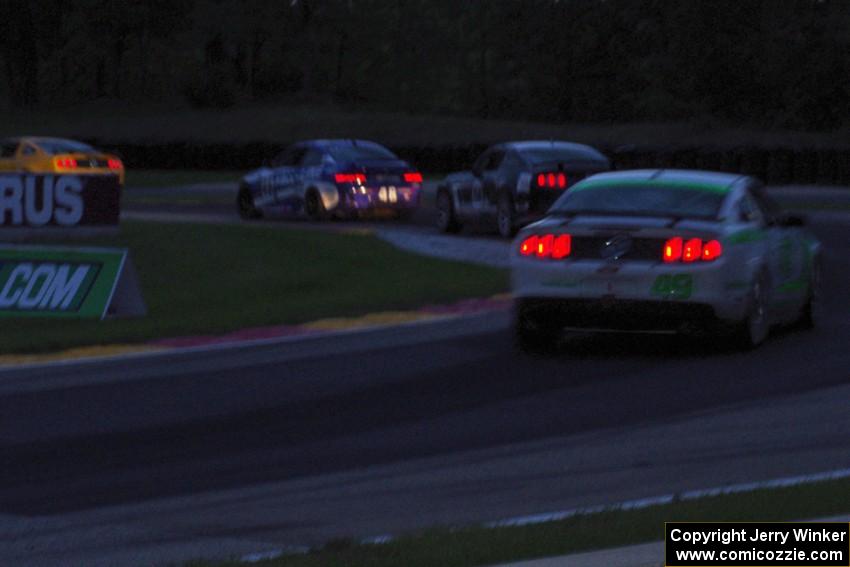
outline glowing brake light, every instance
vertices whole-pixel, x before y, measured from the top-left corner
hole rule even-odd
[[[536,177],[537,186],[541,188],[548,188],[552,189],[557,188],[562,189],[567,186],[567,177],[565,173],[561,172],[550,172],[548,173],[539,173]]]
[[[525,256],[529,256],[536,253],[538,245],[539,238],[535,235],[530,237],[523,240],[520,246],[520,254]]]
[[[562,259],[570,255],[571,251],[571,236],[568,234],[558,235],[555,239],[552,250],[552,259]]]
[[[543,259],[549,258],[554,259],[562,259],[568,257],[571,252],[571,236],[567,234],[553,235],[555,234],[546,234],[542,235],[533,235],[521,241],[519,251],[522,256],[533,256]]]
[[[685,243],[682,254],[682,261],[688,263],[698,260],[702,255],[702,240],[698,238],[692,238]]]
[[[665,263],[670,263],[675,262],[681,259],[683,243],[681,237],[675,237],[670,239],[665,243],[663,253],[663,259]]]
[[[722,255],[722,246],[719,241],[715,240],[711,240],[705,244],[703,248],[701,257],[703,261],[710,261],[714,260]]]
[[[536,254],[540,258],[544,258],[550,256],[552,252],[553,245],[554,239],[554,235],[548,234],[539,237]]]
[[[366,180],[365,174],[359,173],[337,173],[334,177],[336,183],[351,183],[364,184]]]
[[[77,161],[75,158],[67,157],[58,157],[54,159],[55,166],[60,169],[75,169],[77,166]]]
[[[123,165],[120,159],[112,158],[108,159],[108,167],[111,169],[120,169],[124,166]]]
[[[404,173],[403,178],[406,183],[422,183],[423,179],[422,174],[418,172],[407,172],[409,173]]]
[[[681,237],[675,237],[666,241],[662,253],[662,258],[665,263],[683,262],[688,263],[692,263],[698,261],[712,261],[718,258],[722,255],[722,244],[717,240],[712,240],[704,242],[699,238],[691,238],[686,241]]]

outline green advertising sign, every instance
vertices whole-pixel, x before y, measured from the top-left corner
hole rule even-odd
[[[0,246],[0,317],[31,317],[104,318],[108,315],[139,314],[144,313],[144,307],[126,250],[118,249],[42,247],[26,246]]]

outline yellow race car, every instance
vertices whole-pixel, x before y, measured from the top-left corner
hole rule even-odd
[[[49,174],[91,174],[118,175],[120,186],[123,186],[125,173],[122,161],[116,156],[104,153],[84,143],[67,139],[43,137],[22,137],[0,140],[0,172],[23,172]]]

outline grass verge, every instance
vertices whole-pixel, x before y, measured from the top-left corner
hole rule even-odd
[[[131,191],[136,188],[164,187],[165,188],[199,184],[222,183],[238,183],[245,173],[244,171],[228,170],[219,171],[205,170],[161,170],[139,169],[128,169],[126,175],[125,186]]]
[[[122,197],[122,205],[129,207],[138,206],[163,207],[175,206],[184,207],[194,207],[227,206],[235,210],[236,196],[228,193],[200,193],[190,194],[185,192],[175,192],[170,194],[152,193],[148,191],[127,189]]]
[[[103,321],[34,319],[30,320],[0,319],[0,353],[48,352],[76,346],[136,342],[163,337],[226,332],[240,328],[276,324],[293,324],[334,316],[355,316],[377,311],[414,308],[430,303],[446,303],[469,297],[482,297],[507,290],[508,274],[502,270],[422,257],[403,252],[369,234],[332,233],[240,225],[180,224],[124,222],[120,235],[85,239],[61,245],[129,247],[150,312],[145,318]]]
[[[394,567],[401,565],[408,567],[467,567],[496,564],[663,540],[665,521],[782,521],[838,515],[850,511],[850,480],[844,479],[777,489],[769,489],[711,497],[628,511],[612,511],[579,516],[560,521],[519,527],[447,529],[436,529],[402,537],[383,545],[363,545],[344,540],[331,541],[322,549],[308,554],[287,556],[257,563],[264,567],[329,567],[333,566]],[[240,563],[192,562],[193,567],[234,567]]]

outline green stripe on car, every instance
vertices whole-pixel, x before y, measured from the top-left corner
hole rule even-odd
[[[763,240],[767,237],[767,233],[763,230],[759,229],[745,229],[731,234],[726,238],[726,242],[731,245],[744,244]]]
[[[689,182],[662,180],[589,180],[578,184],[570,190],[574,192],[585,190],[612,187],[630,186],[641,187],[660,187],[674,189],[704,191],[726,195],[730,190],[729,186],[710,183]]]

